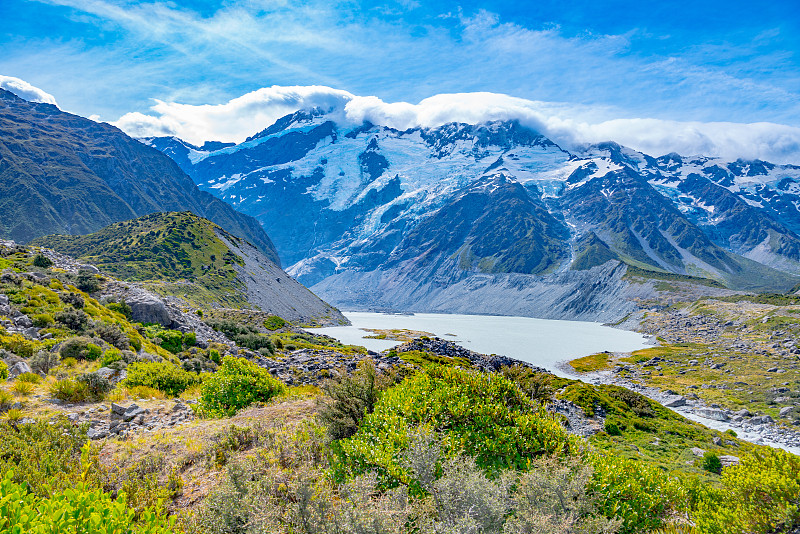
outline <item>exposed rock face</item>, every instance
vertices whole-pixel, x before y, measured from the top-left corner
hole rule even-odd
[[[571,154],[537,132],[511,120],[399,130],[367,123],[358,126],[337,123],[336,116],[318,109],[301,111],[285,117],[246,142],[219,150],[192,148],[174,137],[143,140],[172,155],[198,185],[262,221],[289,267],[288,272],[338,306],[362,308],[379,296],[379,307],[406,310],[441,310],[446,297],[456,306],[443,311],[464,311],[468,299],[477,307],[472,313],[517,313],[577,319],[592,304],[581,295],[569,306],[561,302],[596,280],[589,274],[580,288],[563,275],[621,261],[644,269],[713,279],[736,289],[789,289],[800,280],[800,191],[797,168],[756,161],[726,162],[709,158],[684,158],[676,154],[655,158],[609,142],[589,147]],[[560,284],[568,289],[539,308],[515,302],[515,288],[526,296],[558,290]],[[598,287],[593,294],[610,309],[618,303],[600,295],[618,288]],[[511,300],[512,308],[505,312],[485,286],[494,286],[498,300]]]
[[[172,321],[163,300],[148,292],[137,288],[131,288],[124,297],[124,301],[131,307],[131,319],[136,322],[147,323],[155,323],[163,325],[170,325]]]

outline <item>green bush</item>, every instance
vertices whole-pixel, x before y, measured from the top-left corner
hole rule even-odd
[[[87,444],[86,428],[76,426],[63,417],[52,420],[45,419],[15,427],[0,422],[0,472],[5,473],[14,472],[13,482],[27,484],[28,490],[36,495],[47,496],[50,492],[70,487],[78,479],[91,480],[98,480],[98,466],[91,457],[82,456],[82,451]]]
[[[76,332],[83,332],[89,326],[89,316],[82,310],[77,309],[71,306],[69,306],[54,315],[54,319],[59,323]]]
[[[722,469],[722,465],[721,461],[717,455],[712,452],[708,451],[704,453],[702,464],[702,468],[707,471],[712,473],[719,474]]]
[[[229,416],[235,414],[238,410],[246,407],[256,402],[265,402],[284,390],[284,384],[272,376],[269,371],[243,358],[231,357],[224,357],[218,371],[203,382],[199,404],[201,413],[211,416]]]
[[[287,323],[285,320],[278,316],[274,315],[269,317],[263,322],[263,326],[270,331],[274,331],[284,327]]]
[[[91,342],[88,338],[82,337],[75,337],[67,340],[62,344],[59,352],[62,359],[74,358],[76,360],[84,360],[93,361],[98,359],[102,354],[102,349],[97,345]]]
[[[100,361],[100,367],[107,367],[113,363],[119,361],[124,360],[120,351],[115,349],[107,349],[103,355]]]
[[[36,314],[32,316],[33,325],[39,328],[45,328],[55,323],[54,317],[50,313],[42,313],[40,314]]]
[[[607,420],[604,426],[604,429],[607,434],[611,436],[621,436],[622,433],[618,426],[614,423]]]
[[[704,534],[726,534],[787,532],[800,523],[800,457],[779,449],[763,447],[743,457],[739,465],[727,467],[722,472],[720,489],[706,486],[693,517],[698,531]]]
[[[128,319],[131,319],[132,310],[130,306],[124,301],[120,302],[111,302],[106,305],[107,308],[123,315]]]
[[[122,533],[135,534],[166,534],[174,532],[174,520],[170,521],[163,517],[149,510],[141,513],[137,522],[135,511],[127,506],[125,494],[121,493],[114,498],[99,489],[92,489],[83,482],[47,497],[40,497],[27,491],[27,487],[13,482],[14,472],[8,471],[0,482],[0,534],[15,534],[24,532],[116,534]]]
[[[42,254],[37,254],[34,258],[32,262],[33,266],[44,268],[50,268],[53,264],[52,260]]]
[[[144,386],[159,390],[170,396],[176,397],[188,388],[200,381],[199,375],[184,370],[168,362],[142,362],[130,364],[127,368],[127,376],[123,384],[128,387]]]
[[[130,340],[128,337],[117,324],[100,323],[95,325],[94,331],[94,335],[111,345],[121,350],[126,350],[130,348]]]
[[[110,381],[106,378],[100,376],[96,373],[88,373],[77,376],[77,381],[86,385],[87,397],[93,400],[102,400],[108,392],[110,392],[112,388]]]
[[[7,364],[4,361],[0,360],[0,380],[7,380],[9,373]]]
[[[329,437],[335,440],[347,438],[355,434],[361,421],[365,415],[372,413],[380,392],[389,385],[387,381],[378,377],[374,364],[371,360],[361,362],[357,370],[351,375],[345,375],[336,380],[327,380],[320,386],[327,396],[321,407],[319,415],[320,419],[326,426]]]
[[[100,281],[96,275],[86,270],[83,270],[78,273],[75,286],[82,291],[88,293],[92,293],[98,291],[100,288]]]
[[[622,520],[620,533],[627,534],[646,532],[662,526],[672,509],[684,507],[685,497],[678,482],[656,467],[646,464],[641,461],[609,456],[595,456],[592,461],[594,469],[589,489],[597,496],[596,504],[605,516]]]
[[[434,430],[443,434],[445,453],[451,455],[462,451],[474,457],[481,468],[494,472],[507,467],[525,469],[536,456],[551,454],[568,454],[577,446],[558,421],[537,405],[514,383],[498,374],[489,374],[442,366],[431,366],[407,379],[398,385],[383,392],[372,413],[365,416],[358,431],[353,437],[339,442],[340,453],[335,468],[338,475],[359,474],[375,470],[386,485],[393,486],[408,479],[408,473],[398,462],[399,455],[408,446],[411,435],[422,429]]]
[[[208,358],[213,362],[216,364],[220,364],[221,362],[221,357],[219,351],[215,349],[210,349],[209,351]]]

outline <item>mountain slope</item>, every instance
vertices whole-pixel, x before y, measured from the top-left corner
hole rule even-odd
[[[141,282],[160,294],[178,296],[195,306],[214,307],[257,308],[301,324],[339,324],[347,321],[338,311],[319,299],[306,288],[287,275],[261,252],[246,241],[227,232],[217,225],[190,212],[175,213],[156,213],[132,220],[113,224],[97,232],[82,236],[53,235],[35,239],[33,244],[49,248],[96,266],[103,271],[123,280]]]
[[[368,123],[357,125],[337,123],[334,115],[318,109],[292,113],[239,145],[185,153],[182,165],[199,186],[261,221],[289,266],[288,272],[333,302],[359,308],[388,300],[381,295],[395,294],[399,309],[442,310],[440,297],[450,291],[454,306],[479,286],[493,286],[512,302],[520,287],[591,282],[590,270],[612,260],[653,272],[711,279],[735,289],[786,290],[800,280],[800,238],[796,232],[800,225],[800,169],[790,166],[670,157],[655,158],[611,143],[590,146],[573,155],[517,121],[497,121],[474,125],[454,124],[401,131]],[[472,301],[476,312],[509,313],[499,295]],[[186,145],[174,138],[155,138],[143,141],[173,154]]]
[[[0,236],[22,242],[47,234],[85,234],[99,229],[111,223],[155,212],[189,210],[214,221],[234,234],[249,240],[274,261],[278,263],[278,256],[269,238],[257,221],[236,211],[210,194],[200,191],[172,160],[155,150],[144,146],[112,126],[62,112],[53,105],[28,102],[0,88]]]

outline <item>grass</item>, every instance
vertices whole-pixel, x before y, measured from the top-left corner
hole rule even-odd
[[[570,361],[569,364],[574,370],[580,373],[584,373],[604,370],[609,368],[611,359],[609,353],[604,352],[587,356]]]

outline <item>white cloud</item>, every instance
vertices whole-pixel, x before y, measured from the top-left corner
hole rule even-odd
[[[4,89],[24,99],[32,102],[45,103],[57,105],[55,98],[50,94],[40,89],[21,79],[15,77],[0,75],[0,88]]]
[[[476,123],[492,120],[517,120],[568,148],[574,149],[588,143],[613,141],[655,156],[675,152],[686,155],[706,155],[727,158],[762,159],[778,163],[800,163],[800,128],[771,123],[685,122],[646,118],[629,118],[607,119],[610,111],[606,109],[574,106],[562,103],[534,101],[493,93],[464,93],[436,95],[414,104],[403,102],[388,103],[375,96],[360,96],[323,86],[272,86],[249,93],[219,105],[192,105],[159,101],[151,108],[155,114],[127,113],[114,124],[135,137],[173,135],[193,143],[214,140],[239,142],[270,125],[280,117],[300,109],[318,107],[333,111],[336,121],[355,125],[366,121],[402,130],[417,126],[434,127],[451,122]]]

